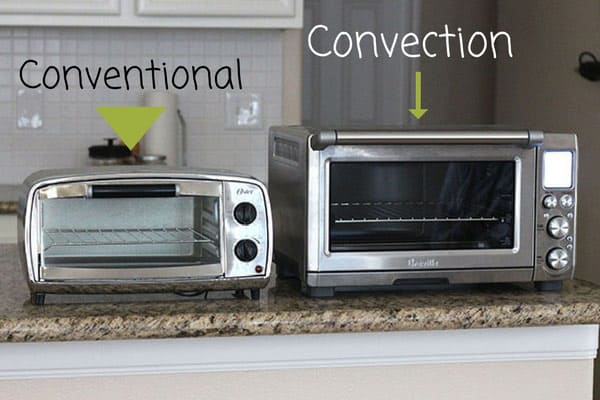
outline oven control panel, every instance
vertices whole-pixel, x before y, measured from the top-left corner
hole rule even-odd
[[[224,182],[223,187],[224,238],[225,244],[224,253],[226,257],[226,277],[244,277],[263,276],[267,273],[269,260],[269,233],[269,219],[267,201],[267,195],[260,186],[251,183],[241,182]]]
[[[573,274],[575,262],[576,191],[577,163],[577,145],[575,135],[559,135],[545,134],[544,144],[539,150],[538,159],[538,183],[539,181],[537,212],[537,245],[536,264],[534,280],[538,281],[562,279]]]
[[[574,203],[575,205],[573,193],[559,193],[558,196],[554,194],[547,194],[543,199],[542,205],[545,210],[543,216],[546,221],[546,232],[550,239],[555,241],[556,247],[550,248],[547,253],[545,258],[546,266],[552,270],[559,272],[564,270],[570,266],[572,256],[571,256],[574,246],[573,225],[574,212],[573,214]]]

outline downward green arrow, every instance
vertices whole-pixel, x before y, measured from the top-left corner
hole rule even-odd
[[[144,135],[164,110],[164,107],[149,107],[127,106],[116,106],[104,107],[98,106],[97,110],[102,116],[123,142],[130,150],[141,140]]]
[[[416,101],[415,108],[409,109],[409,111],[415,118],[419,119],[429,110],[422,108],[421,93],[421,72],[417,70],[416,75],[416,84],[415,99]]]

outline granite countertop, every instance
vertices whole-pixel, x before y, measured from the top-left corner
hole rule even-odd
[[[137,302],[132,302],[131,295],[114,296],[83,304],[48,304],[44,306],[34,306],[29,303],[29,292],[20,268],[15,245],[0,245],[0,342],[55,341],[213,336],[292,334],[382,331],[488,328],[600,323],[600,287],[583,281],[568,281],[561,292],[536,292],[531,285],[488,285],[461,287],[446,290],[351,294],[339,295],[332,299],[310,299],[301,295],[294,281],[278,281],[276,286],[267,290],[259,301],[235,298],[228,294],[228,298],[217,299],[189,298],[180,299],[174,295],[155,295],[167,297],[158,302],[154,295],[135,295]],[[78,296],[79,301],[91,298]]]

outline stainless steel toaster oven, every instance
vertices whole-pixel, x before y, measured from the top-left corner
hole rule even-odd
[[[33,303],[42,305],[46,293],[193,292],[210,290],[249,289],[253,298],[258,298],[260,289],[268,284],[271,268],[272,246],[272,226],[268,193],[263,184],[254,179],[224,172],[197,171],[185,169],[122,167],[37,172],[25,180],[19,203],[19,237],[22,261],[29,283]]]
[[[311,296],[332,296],[337,291],[373,288],[391,288],[417,284],[438,284],[501,282],[535,282],[540,289],[559,289],[563,280],[573,277],[575,264],[577,195],[577,140],[575,134],[552,134],[534,131],[466,130],[462,131],[368,130],[319,130],[301,127],[272,127],[270,135],[269,160],[269,185],[274,219],[275,259],[280,275],[293,274],[300,277],[304,291]]]

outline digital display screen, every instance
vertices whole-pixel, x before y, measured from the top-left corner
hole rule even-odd
[[[543,157],[543,187],[549,189],[567,189],[572,187],[573,183],[573,153],[570,151],[545,151]]]

